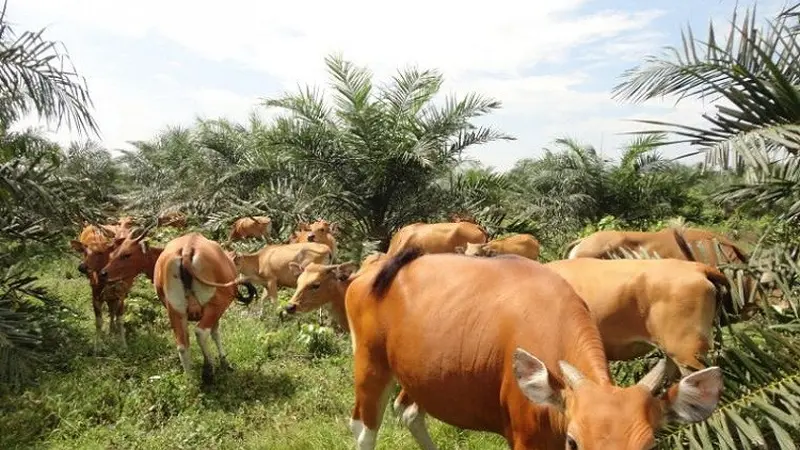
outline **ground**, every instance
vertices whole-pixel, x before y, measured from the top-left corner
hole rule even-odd
[[[73,320],[77,335],[61,365],[39,374],[36,385],[19,392],[1,394],[0,406],[0,449],[77,449],[298,449],[350,450],[355,445],[347,425],[353,403],[350,337],[315,332],[316,313],[281,323],[274,314],[260,322],[253,315],[258,308],[233,304],[221,321],[222,340],[235,371],[219,374],[213,386],[200,386],[201,353],[191,333],[191,351],[194,372],[189,380],[183,376],[164,308],[159,304],[149,280],[140,275],[128,301],[128,350],[122,352],[110,340],[95,351],[92,344],[94,325],[88,281],[77,272],[74,257],[48,263],[40,269],[41,283],[80,312]],[[429,418],[432,437],[442,450],[507,449],[499,436],[459,430]],[[378,449],[418,450],[408,431],[401,427],[388,407],[378,444]]]

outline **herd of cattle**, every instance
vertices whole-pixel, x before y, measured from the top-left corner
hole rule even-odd
[[[202,380],[211,381],[213,374],[209,337],[215,342],[221,368],[230,368],[220,339],[219,320],[234,298],[247,305],[256,297],[255,283],[263,286],[262,305],[276,302],[278,287],[296,288],[282,314],[308,312],[327,305],[341,328],[351,336],[354,362],[355,407],[349,424],[359,449],[373,449],[390,392],[397,383],[402,387],[393,407],[422,449],[436,449],[425,424],[427,414],[456,427],[500,433],[512,449],[650,449],[655,445],[654,434],[666,421],[701,422],[715,410],[722,387],[721,369],[700,362],[711,347],[714,321],[720,310],[732,311],[731,286],[718,265],[732,262],[747,263],[747,255],[732,241],[705,230],[669,228],[658,232],[600,231],[570,244],[562,260],[539,264],[539,242],[525,233],[491,241],[483,227],[468,221],[408,224],[393,235],[387,253],[372,253],[360,263],[336,261],[336,226],[324,220],[300,225],[287,243],[269,245],[250,255],[222,248],[232,241],[269,234],[269,217],[245,217],[234,222],[227,243],[220,244],[196,232],[186,233],[160,248],[148,245],[147,235],[154,226],[186,227],[185,216],[160,217],[157,223],[139,232],[127,217],[111,225],[87,225],[71,246],[83,255],[79,270],[90,279],[98,336],[102,331],[102,305],[108,305],[110,329],[124,341],[123,303],[137,274],[144,273],[152,282],[169,318],[184,371],[190,372],[188,321],[198,322],[194,332],[203,356]],[[607,361],[628,360],[646,355],[655,345],[666,354],[634,387],[613,386]],[[633,259],[612,257],[626,250],[656,253],[660,259]],[[681,379],[657,395],[663,382],[680,375]],[[745,286],[751,290],[759,280],[747,280]]]

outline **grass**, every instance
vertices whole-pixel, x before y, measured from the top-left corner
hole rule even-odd
[[[217,372],[215,383],[207,388],[200,384],[201,353],[191,333],[192,377],[183,376],[166,316],[148,280],[140,276],[127,302],[126,321],[128,348],[124,351],[115,346],[113,339],[107,336],[98,348],[93,347],[94,325],[88,281],[77,272],[74,257],[40,263],[41,283],[81,313],[65,326],[75,327],[75,337],[60,358],[64,363],[47,366],[25,390],[0,392],[0,449],[187,449],[202,448],[225,449],[352,449],[355,444],[347,426],[353,403],[350,342],[347,336],[318,332],[315,313],[281,323],[274,314],[259,321],[254,315],[260,305],[242,306],[234,303],[221,320],[221,334],[233,372]],[[441,449],[507,449],[500,436],[460,430],[429,418],[431,434]],[[378,439],[378,449],[418,449],[408,431],[399,424],[389,407]]]

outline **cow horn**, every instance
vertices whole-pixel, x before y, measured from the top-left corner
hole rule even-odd
[[[663,358],[636,384],[647,389],[652,393],[656,391],[663,380],[665,375],[667,359]]]
[[[576,368],[567,362],[562,360],[563,361],[559,361],[559,366],[561,370],[564,380],[565,384],[572,389],[577,388],[585,379],[583,374]]]
[[[157,224],[153,223],[143,230],[140,235],[135,238],[135,242],[139,242],[143,240],[147,235],[156,225]]]

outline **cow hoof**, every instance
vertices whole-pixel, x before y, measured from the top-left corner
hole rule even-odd
[[[234,367],[226,360],[228,359],[222,358],[220,362],[220,368],[221,370],[231,372],[229,371],[234,371]]]
[[[213,383],[213,369],[210,363],[206,363],[203,365],[202,372],[202,380],[204,384],[209,384]]]

